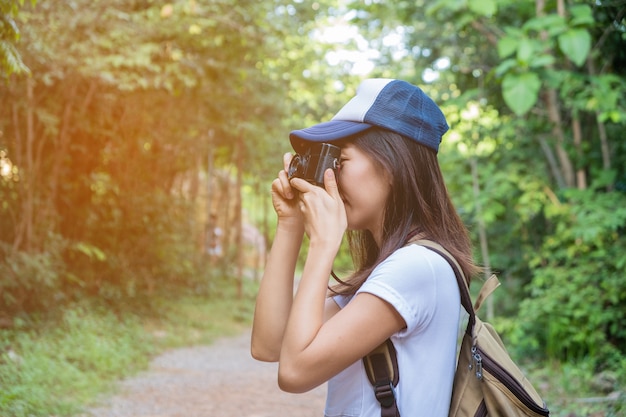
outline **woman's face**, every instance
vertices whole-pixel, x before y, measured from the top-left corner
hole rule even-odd
[[[382,228],[385,206],[391,187],[391,181],[388,173],[371,159],[368,155],[352,144],[348,143],[343,146],[341,152],[341,166],[338,178],[339,190],[345,205],[349,230],[369,230],[379,243],[382,235]]]

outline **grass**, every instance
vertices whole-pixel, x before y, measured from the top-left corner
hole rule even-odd
[[[86,405],[94,403],[100,396],[112,393],[116,381],[146,368],[153,356],[170,348],[211,343],[216,338],[241,332],[249,326],[253,310],[254,283],[248,283],[241,300],[235,294],[235,282],[220,284],[209,297],[189,295],[173,299],[159,298],[151,302],[150,315],[127,311],[114,312],[101,306],[76,305],[63,311],[58,319],[27,327],[18,325],[14,330],[0,330],[0,417],[77,416]]]
[[[624,389],[624,375],[613,375],[614,385],[610,393],[600,391],[596,386],[596,381],[599,377],[594,371],[590,360],[584,360],[577,363],[559,363],[555,362],[540,364],[529,372],[529,377],[548,405],[552,417],[619,417],[626,416],[626,393]]]

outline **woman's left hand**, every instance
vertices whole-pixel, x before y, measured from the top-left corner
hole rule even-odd
[[[347,221],[345,207],[338,189],[336,178],[332,169],[327,169],[324,174],[324,188],[319,187],[299,178],[292,178],[291,185],[300,192],[299,197],[299,206],[305,220],[305,230],[312,243],[321,243],[339,249],[343,235],[347,227]]]

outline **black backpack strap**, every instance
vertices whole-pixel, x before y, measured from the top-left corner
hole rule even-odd
[[[399,380],[399,374],[395,347],[389,338],[388,339],[362,359],[368,378],[374,389],[375,396],[381,406],[381,417],[400,417],[395,397],[394,389],[397,385]]]
[[[391,340],[387,339],[386,341],[363,358],[366,374],[374,388],[376,397],[381,405],[381,417],[400,417],[393,389],[399,381],[399,372],[395,348]],[[425,247],[437,253],[448,261],[454,272],[460,292],[461,304],[470,316],[466,331],[471,335],[476,321],[475,311],[471,301],[468,283],[460,266],[454,257],[442,246],[430,240],[410,240],[409,242]]]

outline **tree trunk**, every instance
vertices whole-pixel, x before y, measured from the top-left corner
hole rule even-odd
[[[574,143],[579,161],[578,161],[580,166],[583,155],[582,146],[582,132],[579,117],[575,116],[572,121],[572,127]],[[576,181],[578,189],[583,190],[587,188],[587,183],[586,174],[584,168],[579,166],[576,171]]]
[[[560,107],[558,101],[556,90],[552,89],[548,89],[546,97],[546,104],[548,109],[549,119],[552,125],[552,133],[554,137],[555,143],[556,154],[558,158],[560,166],[561,174],[567,187],[573,187],[575,184],[575,176],[572,162],[564,147],[566,141],[565,134],[562,128],[562,121],[560,113]]]
[[[596,122],[601,146],[601,150],[603,165],[604,170],[610,170],[612,166],[611,160],[610,149],[608,138],[605,125],[600,120],[598,111],[596,111]],[[589,75],[594,76],[596,75],[595,67],[592,59],[589,57],[587,60],[587,66]],[[612,185],[607,186],[608,191],[612,191],[613,187]]]
[[[566,187],[573,187],[575,184],[575,178],[573,166],[571,160],[564,147],[566,142],[565,134],[562,128],[562,120],[560,112],[560,107],[557,93],[555,89],[549,88],[544,97],[545,102],[548,113],[549,120],[552,126],[552,134],[554,138],[556,154],[559,161],[561,174]],[[537,16],[544,16],[545,0],[536,0],[536,12]],[[563,0],[558,0],[557,9],[560,15],[564,14],[564,7]],[[545,39],[548,35],[544,32],[541,36]]]
[[[491,276],[491,269],[489,256],[488,241],[486,229],[482,215],[481,195],[478,168],[476,158],[473,154],[470,158],[471,171],[472,175],[473,191],[475,203],[480,245],[484,268],[484,274],[486,280]],[[489,297],[487,300],[487,310],[486,314],[487,320],[493,320],[494,314],[493,298]]]
[[[13,246],[14,251],[22,249],[28,252],[32,250],[33,243],[35,202],[34,193],[34,179],[35,175],[33,163],[33,148],[35,139],[34,126],[34,82],[32,78],[26,79],[26,97],[27,101],[26,112],[26,135],[24,139],[25,143],[21,143],[21,137],[16,136],[17,147],[20,151],[20,155],[17,161],[22,163],[20,167],[22,187],[24,191],[21,203],[21,216],[18,215],[18,221],[16,225]],[[19,131],[19,118],[16,110],[14,110],[14,121],[16,124],[16,131]]]
[[[243,139],[240,135],[237,140],[235,153],[236,157],[236,191],[235,195],[236,201],[235,207],[236,223],[236,253],[237,275],[237,293],[239,298],[243,297],[244,264],[242,224],[243,220],[242,211],[243,168],[244,150],[244,144]]]
[[[64,156],[67,154],[71,135],[69,133],[73,109],[73,105],[77,92],[77,84],[74,84],[64,100],[66,100],[60,120],[60,125],[54,146],[55,154],[51,159],[53,162],[48,180],[49,188],[49,194],[47,199],[47,203],[42,209],[42,221],[50,225],[49,228],[54,230],[58,222],[58,214],[55,205],[61,176],[63,168],[66,165]]]
[[[22,138],[20,128],[20,121],[17,103],[12,105],[12,118],[14,130],[14,151],[13,160],[14,164],[22,170],[24,169],[24,159]],[[18,212],[14,222],[13,237],[13,243],[12,248],[15,252],[21,245],[24,237],[23,231],[24,227],[23,221],[24,219],[23,212],[21,217],[19,212]],[[18,193],[23,194],[24,186],[18,188]],[[25,180],[22,173],[20,181],[25,185]],[[23,211],[23,202],[21,206]]]
[[[565,180],[564,180],[560,170],[553,151],[544,136],[538,136],[538,140],[541,148],[545,156],[553,176],[559,188],[565,188]]]

